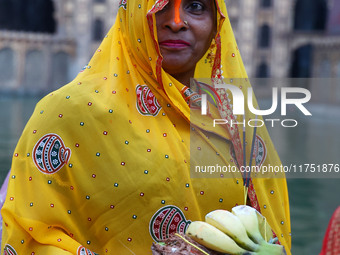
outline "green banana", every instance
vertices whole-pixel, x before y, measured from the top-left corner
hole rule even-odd
[[[245,205],[240,205],[232,208],[232,213],[240,219],[247,232],[248,236],[255,242],[261,246],[258,252],[260,254],[280,255],[285,254],[285,250],[283,246],[274,244],[267,243],[263,237],[260,230],[259,225],[259,218],[262,220],[259,216],[260,215],[263,217],[257,210],[249,206]],[[268,225],[271,233],[271,229],[268,223]]]
[[[232,208],[232,212],[224,210],[216,210],[211,212],[206,215],[205,220],[207,222],[199,221],[193,221],[188,227],[185,234],[206,247],[215,251],[235,255],[285,255],[286,253],[283,246],[267,242],[267,240],[273,240],[273,235],[270,226],[264,217],[255,209],[249,206],[243,205]]]
[[[275,244],[263,243],[260,247],[259,252],[258,250],[258,255],[286,255],[286,252],[283,246],[281,245]]]
[[[265,242],[261,234],[259,227],[258,217],[255,209],[249,206],[244,205],[240,205],[232,208],[232,213],[239,218],[243,225],[249,237],[255,242],[259,244],[261,244]]]
[[[216,251],[225,253],[238,255],[253,254],[238,246],[235,241],[221,231],[209,224],[205,222],[199,221],[193,221],[189,226],[186,233],[189,237],[206,247]]]
[[[230,212],[226,210],[216,210],[209,213],[205,216],[205,221],[220,230],[225,233],[233,239],[237,244],[243,248],[248,250],[255,251],[259,250],[259,245],[255,244],[248,236],[246,230],[243,225],[239,218]]]
[[[257,211],[256,212],[258,218],[258,222],[261,235],[265,241],[270,242],[268,241],[273,240],[273,233],[271,228],[265,217]]]

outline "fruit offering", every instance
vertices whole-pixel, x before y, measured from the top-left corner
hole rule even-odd
[[[264,216],[263,216],[255,209],[249,206],[243,205],[233,207],[231,212],[224,210],[216,210],[207,214],[205,218],[205,222],[201,221],[195,221],[190,224],[186,231],[186,235],[200,244],[212,250],[226,254],[236,255],[240,254],[247,255],[285,255],[286,253],[284,247],[278,244],[273,244],[278,239],[273,237],[271,229]]]

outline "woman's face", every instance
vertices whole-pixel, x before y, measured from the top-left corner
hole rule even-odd
[[[163,60],[162,66],[165,71],[181,81],[181,76],[190,74],[190,77],[193,77],[196,64],[204,55],[208,49],[216,33],[216,9],[214,0],[169,0],[169,3],[160,11],[156,13],[157,32],[159,45]]]

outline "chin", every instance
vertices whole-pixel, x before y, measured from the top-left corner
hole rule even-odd
[[[183,61],[183,59],[176,59],[169,61],[165,61],[163,60],[162,66],[165,71],[170,74],[182,73],[193,68],[191,62],[189,61]]]
[[[170,67],[166,65],[162,65],[163,69],[169,74],[173,76],[179,73],[181,73],[186,72],[187,68],[186,67],[181,65],[173,66]]]

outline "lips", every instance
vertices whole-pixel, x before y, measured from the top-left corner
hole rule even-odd
[[[176,49],[179,48],[177,49],[188,47],[192,45],[189,42],[181,40],[164,40],[159,43],[160,46],[168,48],[172,48]]]

